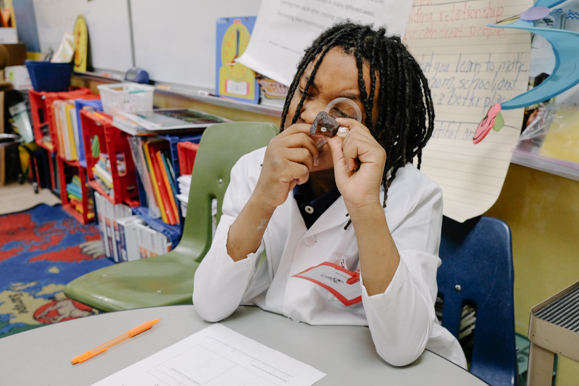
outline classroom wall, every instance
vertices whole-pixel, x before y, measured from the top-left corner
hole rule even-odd
[[[526,336],[528,332],[530,309],[534,306],[579,280],[579,212],[579,182],[548,173],[513,164],[511,164],[501,193],[496,203],[485,215],[498,218],[504,221],[510,226],[512,233],[515,282],[514,294],[516,331]],[[579,386],[579,364],[563,357],[559,357],[557,380],[557,386]]]
[[[27,51],[36,53],[41,52],[36,20],[34,11],[33,0],[17,0],[13,2],[15,18],[17,21],[17,27],[18,41],[26,43],[26,47]]]
[[[40,49],[44,52],[57,49],[65,32],[72,32],[78,15],[83,15],[87,22],[92,66],[96,72],[117,71],[123,73],[133,66],[142,68],[148,72],[152,80],[165,83],[174,83],[212,90],[215,86],[216,46],[216,20],[223,17],[256,16],[262,0],[216,0],[212,1],[196,0],[96,0],[92,1],[80,0],[33,0],[40,43]]]

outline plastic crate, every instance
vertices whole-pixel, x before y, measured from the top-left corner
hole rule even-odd
[[[87,224],[94,221],[94,202],[92,209],[89,209],[89,199],[92,199],[92,193],[87,186],[86,171],[80,164],[78,161],[68,161],[57,155],[59,185],[63,187],[60,191],[60,196],[62,203],[62,208],[81,223],[83,224]],[[66,189],[66,185],[71,182],[72,176],[76,174],[80,177],[82,197],[82,204],[83,214],[76,210],[70,201]],[[89,213],[93,213],[93,216],[89,217]]]
[[[178,144],[183,142],[187,142],[198,145],[201,139],[201,135],[190,136],[186,136],[178,137],[180,136],[161,135],[156,138],[161,138],[167,140],[169,143],[169,147],[171,156],[171,160],[174,173],[176,178],[182,174],[181,172],[178,151]],[[142,207],[147,207],[146,194],[141,182],[140,179],[137,179],[138,184],[140,203]],[[183,218],[183,215],[180,210],[180,205],[179,210],[180,218]]]
[[[148,208],[140,206],[132,208],[134,214],[140,216],[150,227],[166,236],[170,239],[172,245],[172,249],[177,246],[181,238],[182,232],[182,228],[178,225],[170,225],[165,223],[160,219],[156,219],[149,217],[148,212]]]
[[[194,162],[199,145],[196,143],[185,141],[177,144],[178,160],[179,161],[180,173],[182,175],[187,174],[191,174],[193,168]]]
[[[82,166],[86,168],[86,161],[84,147],[84,140],[82,131],[82,127],[80,115],[80,111],[85,107],[89,107],[96,111],[102,111],[102,101],[99,99],[88,100],[80,99],[75,99],[75,106],[77,117],[77,126],[78,130],[79,146],[78,153],[79,155],[78,160]]]
[[[98,96],[91,94],[90,90],[82,87],[81,89],[64,92],[38,92],[33,90],[29,90],[30,102],[34,135],[36,143],[40,146],[51,152],[56,152],[58,140],[57,131],[55,125],[55,120],[52,105],[55,100],[84,99],[98,99]]]
[[[29,74],[34,91],[43,92],[58,92],[67,91],[70,86],[72,70],[73,70],[73,62],[67,63],[54,63],[42,61],[25,60],[25,64]]]
[[[178,205],[179,216],[181,220],[179,225],[170,225],[163,222],[160,218],[156,219],[149,217],[145,190],[140,179],[137,174],[137,184],[139,192],[140,206],[133,208],[134,214],[141,216],[148,225],[170,238],[173,248],[176,247],[181,237],[184,223],[183,218],[183,214],[181,211],[181,205]],[[178,153],[178,145],[185,142],[197,145],[200,141],[202,135],[188,136],[176,136],[164,135],[159,137],[169,141],[172,166],[176,177],[181,176],[181,171]]]
[[[108,199],[111,203],[116,204],[125,203],[130,206],[134,207],[139,205],[138,196],[138,189],[136,179],[136,172],[128,141],[129,134],[122,131],[112,125],[112,118],[108,114],[92,112],[83,109],[80,113],[83,131],[83,139],[86,161],[87,175],[89,183],[95,190]],[[94,179],[93,167],[97,164],[98,159],[98,155],[93,156],[92,147],[94,138],[98,138],[100,153],[108,154],[111,166],[111,171],[112,187],[110,196]],[[117,164],[117,157],[120,153],[124,156],[125,164],[125,173],[120,175],[116,166]]]
[[[154,86],[132,83],[117,83],[113,84],[97,85],[103,105],[103,109],[105,113],[112,115],[118,110],[128,112],[153,110],[153,95],[155,88]]]

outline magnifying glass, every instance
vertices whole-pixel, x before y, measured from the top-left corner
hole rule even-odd
[[[314,135],[324,135],[325,137],[337,135],[344,138],[350,130],[346,127],[342,127],[334,118],[347,118],[354,119],[361,123],[362,119],[362,114],[357,104],[352,99],[340,97],[333,100],[326,106],[325,110],[317,115],[311,128],[310,133]],[[324,138],[316,147],[321,148],[328,141]]]
[[[354,119],[361,123],[362,120],[362,114],[360,109],[356,103],[352,99],[340,97],[333,100],[327,105],[324,111],[334,118],[349,118]]]

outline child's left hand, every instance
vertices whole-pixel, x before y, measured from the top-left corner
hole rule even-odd
[[[338,136],[327,139],[330,147],[334,165],[335,181],[349,211],[378,204],[381,206],[380,197],[380,189],[387,155],[384,149],[374,138],[367,127],[353,119],[338,118],[339,125],[350,128],[348,135],[342,139]]]

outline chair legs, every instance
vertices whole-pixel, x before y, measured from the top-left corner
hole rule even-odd
[[[543,348],[531,342],[529,356],[527,386],[537,386],[552,385],[553,374],[554,353]]]

